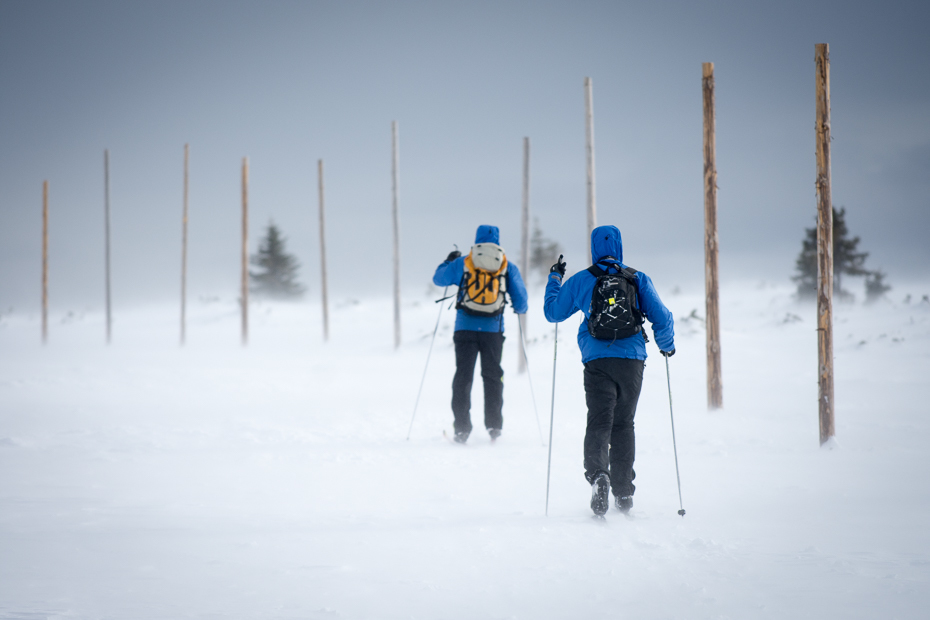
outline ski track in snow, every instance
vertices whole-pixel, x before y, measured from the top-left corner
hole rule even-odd
[[[560,335],[549,517],[544,516],[546,452],[540,441],[526,377],[517,373],[518,331],[508,310],[504,436],[492,446],[482,426],[480,375],[472,392],[474,433],[466,446],[451,445],[441,434],[451,428],[452,312],[444,313],[411,439],[404,441],[437,310],[428,299],[404,304],[404,346],[393,350],[388,302],[341,303],[332,308],[331,342],[322,344],[317,304],[254,304],[249,347],[241,347],[234,303],[201,303],[190,309],[187,347],[177,347],[177,310],[172,306],[117,310],[113,344],[107,348],[99,312],[52,313],[49,346],[40,346],[38,317],[9,311],[0,315],[0,618],[27,620],[43,618],[572,618],[593,616],[642,618],[923,618],[930,603],[930,449],[930,304],[837,305],[835,327],[837,439],[832,450],[817,446],[815,308],[792,302],[788,288],[742,284],[725,287],[722,294],[724,411],[706,411],[703,324],[688,313],[704,314],[702,296],[662,294],[676,318],[677,348],[671,367],[685,518],[679,518],[664,363],[652,343],[637,418],[637,494],[630,518],[612,509],[603,523],[592,520],[581,468],[585,412],[576,318],[565,323]],[[548,437],[553,342],[538,293],[531,299],[529,359],[543,433]]]

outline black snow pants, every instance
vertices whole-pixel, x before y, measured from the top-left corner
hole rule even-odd
[[[455,432],[471,433],[472,425],[470,417],[471,393],[477,356],[481,354],[481,374],[484,386],[484,398],[485,428],[490,429],[502,429],[503,375],[501,363],[504,334],[500,332],[484,332],[468,330],[454,331],[453,338],[456,356],[456,372],[453,380],[452,399]]]
[[[643,380],[644,360],[614,358],[598,358],[585,363],[584,382],[588,412],[587,427],[584,442],[584,466],[586,478],[590,484],[599,472],[609,473],[613,494],[619,497],[632,495],[635,491],[633,466],[635,455],[634,418]]]

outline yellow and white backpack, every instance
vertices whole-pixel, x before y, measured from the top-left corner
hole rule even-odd
[[[504,251],[499,245],[492,243],[479,243],[474,245],[465,260],[462,280],[456,308],[475,316],[497,316],[503,313],[506,302],[506,278],[508,263]]]

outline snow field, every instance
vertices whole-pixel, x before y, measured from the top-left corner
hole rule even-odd
[[[688,313],[703,315],[702,295],[659,292],[676,317],[677,353],[670,361],[685,518],[679,517],[664,361],[652,343],[637,418],[637,492],[631,518],[610,510],[605,523],[592,520],[581,467],[585,412],[576,318],[560,327],[549,517],[544,516],[546,464],[526,376],[516,373],[519,331],[510,312],[505,350],[505,435],[493,446],[483,430],[480,375],[472,392],[474,432],[466,447],[452,445],[441,433],[451,428],[452,311],[444,311],[411,439],[404,441],[438,308],[425,297],[404,305],[404,346],[393,350],[389,302],[341,302],[332,309],[331,342],[322,344],[316,304],[254,304],[249,347],[240,347],[237,306],[229,301],[198,302],[189,311],[188,346],[178,348],[177,309],[171,305],[120,310],[112,346],[103,345],[103,317],[93,312],[52,315],[49,346],[41,347],[37,317],[9,311],[0,316],[0,618],[575,618],[592,614],[637,618],[921,618],[930,603],[929,487],[930,305],[893,303],[836,307],[837,440],[831,450],[817,446],[815,308],[792,303],[788,288],[743,283],[723,287],[722,308],[725,410],[706,412],[703,325]],[[553,342],[538,294],[531,300],[529,366],[544,436],[548,437]]]

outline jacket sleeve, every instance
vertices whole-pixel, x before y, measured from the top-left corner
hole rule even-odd
[[[464,257],[459,257],[452,261],[445,261],[438,266],[433,277],[433,283],[438,286],[449,286],[454,285],[458,286],[461,282],[464,271]]]
[[[552,323],[562,322],[579,310],[575,302],[573,291],[574,287],[573,283],[574,275],[562,286],[562,278],[555,273],[551,273],[546,287],[544,303],[544,313],[547,320]]]
[[[507,270],[507,290],[512,300],[514,311],[518,314],[525,314],[528,310],[528,298],[527,291],[520,272],[518,268],[515,264],[509,264]]]
[[[652,323],[655,340],[660,349],[664,351],[669,351],[675,348],[674,341],[674,320],[672,314],[664,305],[658,295],[650,278],[642,272],[637,272],[637,277],[640,300],[640,306],[646,318]]]

